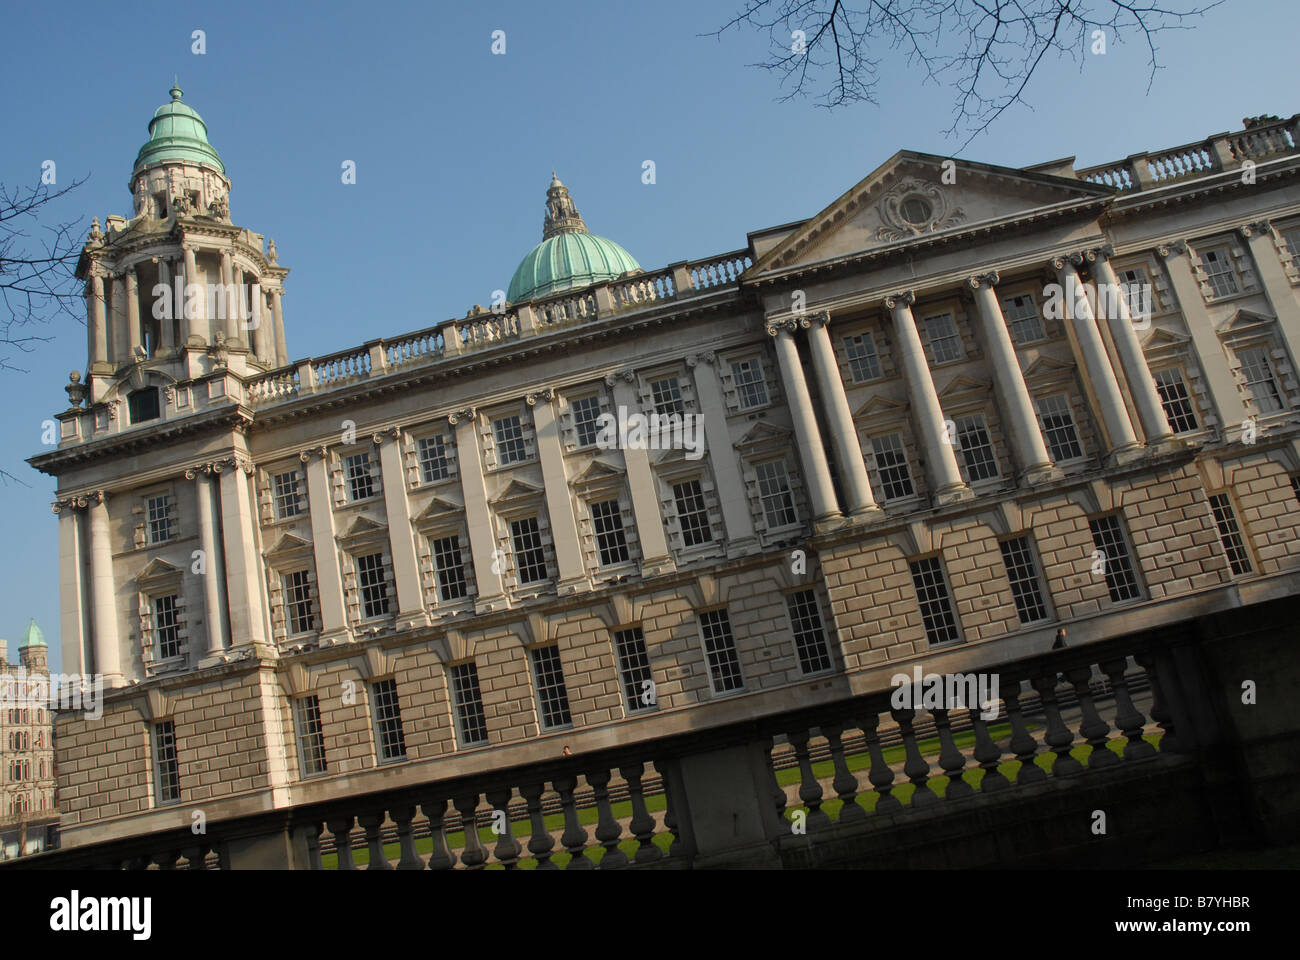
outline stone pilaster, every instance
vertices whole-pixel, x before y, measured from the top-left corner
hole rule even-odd
[[[276,365],[281,366],[289,363],[282,310],[282,290],[272,290],[272,314],[274,329],[274,337],[276,357]]]
[[[729,432],[726,413],[727,407],[715,367],[716,357],[711,351],[686,357],[694,378],[699,406],[704,419],[706,441],[722,512],[727,541],[727,555],[734,556],[746,553],[757,543],[736,453]]]
[[[1022,480],[1029,484],[1041,483],[1057,475],[1046,446],[1011,338],[994,288],[1000,279],[996,271],[972,276],[967,280],[974,292],[977,315],[985,348],[993,373],[997,396],[1001,400],[1012,447]]]
[[[137,270],[133,265],[125,271],[126,318],[127,332],[127,359],[134,360],[141,358],[142,337]]]
[[[238,297],[230,294],[236,293],[233,264],[230,251],[221,250],[220,282],[224,288],[225,296],[217,298],[216,302],[224,307],[224,315],[220,319],[228,348],[232,349],[243,346],[242,332],[239,314]]]
[[[558,567],[557,592],[562,595],[591,588],[586,574],[577,522],[564,465],[563,448],[553,404],[553,390],[546,389],[526,395],[526,402],[532,408],[538,448],[554,550]]]
[[[940,504],[972,498],[973,493],[962,479],[953,447],[949,442],[943,414],[911,309],[916,297],[912,291],[904,291],[885,298],[884,304],[893,316],[898,357],[911,404],[914,422],[920,435],[926,458],[927,471],[935,503]]]
[[[824,525],[841,516],[811,399],[793,335],[800,326],[807,327],[809,320],[792,318],[767,322],[766,332],[774,338],[783,388],[791,414],[805,480],[816,524]]]
[[[110,360],[115,366],[130,361],[131,357],[128,344],[126,293],[125,273],[117,273],[112,278],[111,290],[112,298],[110,309],[109,336]]]
[[[121,668],[121,652],[119,642],[118,613],[112,554],[113,546],[107,503],[108,495],[101,490],[89,496],[92,580],[94,672],[102,675],[105,687],[120,687],[125,683]]]
[[[642,554],[641,571],[643,577],[651,577],[675,571],[675,563],[669,552],[660,509],[655,477],[650,464],[648,451],[643,446],[632,446],[622,450],[627,472],[627,481]],[[615,406],[631,412],[640,412],[635,373],[630,369],[606,377],[606,384],[612,387]]]
[[[231,458],[218,468],[225,556],[230,630],[232,648],[261,647],[267,643],[266,608],[261,556],[257,544],[255,521],[249,478],[252,472],[252,465],[241,458]]]
[[[1260,220],[1243,226],[1239,230],[1247,242],[1266,295],[1278,320],[1278,324],[1292,359],[1300,357],[1300,302],[1282,266],[1270,221]]]
[[[87,293],[88,307],[88,345],[91,374],[109,372],[108,363],[108,349],[105,292],[103,282],[106,272],[96,261],[91,267],[89,286]]]
[[[815,370],[826,413],[830,421],[830,431],[835,447],[849,514],[853,516],[876,515],[879,508],[875,502],[855,425],[829,333],[830,313],[823,311],[811,317],[809,340]]]
[[[447,418],[456,435],[457,460],[478,594],[476,612],[489,612],[507,607],[501,565],[497,556],[493,520],[487,500],[485,479],[476,426],[477,416],[473,407],[452,412]]]
[[[428,618],[424,608],[423,592],[407,493],[407,485],[402,453],[402,437],[399,428],[393,427],[374,434],[372,440],[379,448],[382,482],[398,605],[396,625],[399,630],[428,624]]]
[[[307,481],[318,597],[321,614],[321,643],[330,643],[346,635],[348,630],[339,555],[336,542],[327,448],[323,446],[300,452],[299,458],[306,466]]]
[[[157,258],[159,282],[167,291],[164,295],[167,299],[171,312],[175,310],[175,297],[173,285],[173,276],[170,262],[167,257]],[[165,318],[158,320],[159,326],[159,333],[158,352],[169,354],[175,349],[173,326],[173,321]]]
[[[58,519],[60,614],[62,664],[64,673],[87,675],[94,660],[93,652],[88,646],[88,635],[86,629],[86,602],[84,577],[86,544],[80,516],[88,504],[85,498],[58,500],[51,506]]]
[[[218,536],[217,512],[214,506],[217,485],[213,478],[212,465],[208,464],[185,471],[186,478],[195,480],[200,545],[204,558],[203,590],[205,617],[206,648],[202,651],[194,651],[198,667],[220,661],[227,644],[227,599],[225,585],[225,561],[223,544]]]
[[[216,343],[208,324],[206,305],[206,296],[201,295],[202,289],[198,279],[197,258],[197,246],[188,243],[182,245],[184,258],[184,275],[182,321],[181,325],[182,343],[186,345],[202,346],[206,343]],[[190,295],[192,285],[200,291],[194,298],[192,311]]]

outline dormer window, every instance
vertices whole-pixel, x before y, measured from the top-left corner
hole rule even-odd
[[[131,423],[135,424],[149,421],[161,417],[159,392],[157,388],[149,387],[128,394],[128,410]]]

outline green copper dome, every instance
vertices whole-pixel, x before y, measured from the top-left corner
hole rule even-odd
[[[544,239],[525,256],[512,277],[507,294],[508,302],[521,302],[616,279],[630,272],[641,270],[640,265],[622,246],[608,239],[588,232],[585,223],[579,215],[566,187],[554,176],[547,194],[547,214],[544,226]]]
[[[158,108],[149,124],[150,139],[139,151],[133,170],[133,176],[144,168],[165,163],[185,163],[211,168],[224,175],[225,168],[217,152],[208,141],[206,125],[198,113],[182,101],[182,90],[174,85],[170,92],[172,100]]]
[[[23,640],[19,645],[19,649],[31,646],[47,646],[42,630],[36,625],[34,617],[30,623],[24,634]]]

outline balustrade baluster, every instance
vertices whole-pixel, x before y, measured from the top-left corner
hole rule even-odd
[[[512,792],[510,787],[488,791],[485,795],[488,802],[494,809],[494,833],[497,829],[496,824],[503,819],[499,814],[504,814],[504,829],[498,834],[499,838],[492,855],[508,870],[517,868],[519,856],[523,848],[514,835],[509,813],[509,808]]]
[[[385,817],[382,811],[376,814],[364,815],[358,818],[358,822],[365,832],[369,856],[368,870],[385,870],[392,869],[384,850],[381,835],[381,830]]]
[[[656,769],[660,772],[665,794],[665,809],[664,826],[671,833],[673,838],[668,851],[670,857],[684,856],[687,852],[687,847],[679,831],[679,824],[677,819],[673,792],[668,773],[657,761]]]
[[[964,778],[966,758],[956,747],[951,731],[951,722],[947,710],[937,709],[931,711],[934,718],[941,746],[939,757],[940,766],[948,777],[948,782],[945,788],[945,799],[956,799],[973,795],[975,790]]]
[[[979,784],[981,792],[994,792],[1008,787],[1010,783],[999,769],[1002,752],[989,734],[988,725],[981,712],[985,705],[978,705],[971,708],[969,712],[975,736],[974,756],[984,773]]]
[[[416,850],[412,828],[412,824],[416,811],[414,805],[398,806],[390,811],[390,816],[396,825],[400,852],[400,856],[397,866],[398,870],[423,870],[425,865]]]
[[[156,864],[159,870],[175,870],[178,861],[180,857],[180,850],[166,851],[157,853],[152,856],[153,863]]]
[[[858,722],[859,727],[863,730],[871,760],[868,778],[877,795],[875,810],[878,814],[902,809],[902,804],[891,792],[895,775],[891,767],[885,762],[877,731],[879,720],[878,714],[872,711],[866,720]]]
[[[337,870],[353,870],[357,869],[354,862],[351,844],[350,834],[353,824],[353,817],[331,819],[327,823],[330,831],[333,836],[337,859]]]
[[[810,833],[831,827],[830,817],[820,809],[823,795],[823,790],[818,781],[812,768],[808,746],[810,736],[806,728],[787,734],[787,738],[794,748],[801,775],[801,783],[798,794],[800,799],[808,809],[807,824]]]
[[[305,832],[306,836],[306,844],[308,852],[308,864],[310,870],[323,870],[321,859],[320,838],[324,825],[318,822],[309,825]]]
[[[1001,686],[1009,720],[1013,734],[1009,746],[1020,766],[1016,776],[1016,782],[1020,784],[1028,783],[1047,779],[1047,773],[1035,761],[1039,743],[1029,732],[1019,704],[1021,681],[1002,677]]]
[[[432,843],[432,852],[427,865],[427,869],[452,869],[457,859],[455,854],[450,851],[447,842],[444,821],[448,801],[444,799],[434,799],[421,802],[421,809],[429,820]]]
[[[1080,705],[1082,716],[1078,732],[1092,748],[1087,760],[1087,767],[1092,768],[1102,768],[1120,763],[1120,757],[1108,748],[1107,744],[1110,726],[1100,715],[1095,705],[1089,686],[1092,674],[1090,666],[1080,666],[1067,672],[1067,676],[1073,686]]]
[[[541,781],[519,785],[519,792],[526,802],[530,820],[531,835],[527,848],[536,860],[536,870],[553,870],[559,867],[550,860],[554,844],[554,839],[546,828],[541,801],[544,785]]]
[[[633,812],[633,816],[629,824],[629,829],[640,845],[632,858],[638,863],[652,862],[661,859],[663,853],[653,842],[655,821],[648,811],[645,801],[642,781],[644,765],[638,762],[619,767],[619,773],[628,785],[629,795]]]
[[[480,839],[476,816],[476,811],[480,798],[476,791],[453,798],[453,804],[461,820],[465,840],[465,844],[460,857],[462,864],[468,869],[482,869],[487,859],[487,854]]]
[[[913,729],[914,710],[909,708],[891,710],[891,714],[899,726],[904,744],[906,759],[903,770],[915,788],[910,803],[910,807],[925,807],[938,803],[939,799],[928,786],[930,766],[921,753]]]
[[[842,740],[843,726],[839,723],[821,726],[821,732],[827,739],[835,772],[835,776],[832,784],[842,805],[838,817],[838,822],[851,822],[866,818],[866,810],[855,801],[860,782],[850,771],[846,760]]]
[[[1154,654],[1149,651],[1135,656],[1135,660],[1145,669],[1149,676],[1152,695],[1151,717],[1156,720],[1162,731],[1159,747],[1159,752],[1177,752],[1179,746],[1165,691],[1161,682],[1161,676],[1156,666]]]
[[[1157,752],[1153,745],[1144,739],[1143,730],[1145,719],[1142,713],[1135,708],[1124,672],[1127,661],[1122,658],[1104,662],[1100,665],[1109,678],[1114,695],[1116,706],[1115,725],[1127,739],[1123,752],[1124,759],[1133,760],[1154,756]]]
[[[209,847],[205,842],[198,845],[184,848],[182,853],[187,861],[187,870],[207,870],[206,857]],[[319,864],[319,853],[317,849],[316,863]],[[312,869],[319,869],[318,865]]]
[[[560,839],[567,852],[572,856],[566,869],[592,869],[595,865],[585,854],[585,847],[588,836],[587,831],[580,825],[573,793],[577,784],[576,776],[567,776],[555,780],[552,785],[560,797],[565,823],[565,829]]]
[[[620,850],[618,845],[622,835],[622,829],[613,814],[608,791],[608,785],[611,779],[610,771],[606,769],[587,773],[586,780],[592,786],[598,810],[598,822],[594,837],[605,849],[599,864],[601,869],[614,869],[626,866],[628,862],[627,855]]]
[[[1082,772],[1083,768],[1079,761],[1071,755],[1074,737],[1063,721],[1055,692],[1058,679],[1055,671],[1050,670],[1047,674],[1036,677],[1031,682],[1039,694],[1043,707],[1047,725],[1047,731],[1044,738],[1045,742],[1057,756],[1052,767],[1052,774],[1057,777],[1073,775]]]

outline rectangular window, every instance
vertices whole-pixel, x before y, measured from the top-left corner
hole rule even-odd
[[[725,692],[743,688],[744,684],[729,617],[725,608],[699,614],[699,621],[714,692]]]
[[[467,596],[468,589],[465,574],[465,569],[458,534],[431,540],[431,547],[434,564],[434,570],[440,599],[445,602],[462,599]]]
[[[153,600],[153,609],[157,656],[161,661],[178,657],[182,654],[179,627],[179,608],[177,595],[159,596]]]
[[[382,552],[358,557],[356,561],[356,567],[363,618],[368,619],[387,615],[389,611],[389,601]]]
[[[370,457],[368,452],[363,452],[345,457],[345,471],[350,501],[356,501],[368,498],[374,495],[374,486],[371,472]]]
[[[1081,458],[1083,454],[1067,396],[1063,394],[1040,398],[1036,402],[1043,434],[1054,462],[1059,463]]]
[[[151,544],[164,543],[173,537],[172,507],[170,495],[165,494],[147,498],[147,515],[149,538]]]
[[[1221,541],[1234,576],[1252,573],[1252,565],[1247,547],[1244,542],[1231,500],[1228,494],[1222,493],[1209,496],[1210,503]]]
[[[276,519],[284,519],[300,515],[303,512],[299,488],[297,471],[290,471],[285,473],[278,474],[273,477],[273,497]]]
[[[948,314],[925,318],[924,323],[932,354],[935,363],[943,363],[961,359],[963,355],[956,326],[952,316]]]
[[[476,665],[473,661],[451,666],[451,675],[454,703],[461,742],[468,745],[486,742],[488,738],[486,722]]]
[[[663,379],[652,381],[650,386],[655,413],[662,415],[681,415],[685,413],[685,406],[677,377],[669,377]]]
[[[597,422],[600,415],[600,399],[597,394],[573,400],[571,406],[578,447],[586,447],[595,444],[599,430]]]
[[[1032,295],[1026,294],[1002,299],[1002,308],[1012,340],[1019,345],[1037,342],[1046,339],[1039,309]]]
[[[757,464],[756,471],[760,499],[768,527],[776,528],[796,523],[798,519],[795,510],[785,462],[780,460]]]
[[[1199,428],[1186,383],[1179,370],[1174,367],[1156,372],[1153,376],[1170,428],[1176,433],[1190,432]]]
[[[657,705],[648,652],[641,627],[634,627],[614,633],[614,639],[624,692],[626,707],[629,713],[652,709]]]
[[[561,659],[556,645],[532,649],[531,653],[535,675],[543,728],[563,727],[571,724],[571,718],[566,686],[564,680]]]
[[[1261,413],[1266,414],[1273,413],[1283,409],[1284,405],[1265,348],[1256,347],[1239,351],[1238,356],[1241,363],[1241,371],[1247,387]]]
[[[618,499],[591,504],[591,517],[598,549],[600,566],[607,566],[625,562],[630,558]]]
[[[156,798],[159,805],[180,802],[178,754],[173,720],[165,720],[154,723],[154,746]]]
[[[1140,599],[1141,593],[1127,540],[1116,515],[1107,515],[1089,521],[1095,549],[1102,554],[1105,576],[1111,600],[1117,602]]]
[[[906,458],[901,435],[896,433],[872,439],[872,446],[884,501],[912,496],[915,492]]]
[[[406,752],[397,687],[395,679],[389,678],[371,684],[379,756],[382,761],[405,759]]]
[[[1153,300],[1150,282],[1145,271],[1139,267],[1121,271],[1119,279],[1123,285],[1123,293],[1132,319],[1145,319],[1150,317],[1153,311]]]
[[[287,633],[291,636],[311,632],[314,628],[314,619],[312,609],[312,597],[309,571],[304,569],[287,574],[282,577],[282,585]]]
[[[940,644],[960,640],[960,635],[947,584],[940,559],[936,556],[921,559],[910,563],[911,572],[920,607],[926,634],[930,644]]]
[[[294,718],[301,772],[302,777],[309,777],[327,772],[323,728],[318,697],[313,695],[293,699]]]
[[[871,332],[864,332],[858,335],[844,338],[844,344],[852,378],[856,384],[880,378],[882,373],[874,340]]]
[[[433,483],[449,479],[450,473],[446,453],[445,441],[443,436],[439,434],[431,437],[423,437],[418,440],[418,460],[423,483]]]
[[[1020,622],[1026,624],[1048,619],[1048,613],[1029,538],[1024,536],[999,542],[1001,552]]]
[[[810,674],[828,670],[833,666],[815,591],[805,590],[787,595],[787,605],[801,673]]]
[[[521,584],[525,584],[543,581],[548,578],[547,566],[537,520],[534,516],[511,522],[511,534],[516,566],[517,581]]]
[[[996,456],[987,429],[983,414],[977,414],[956,419],[956,432],[963,459],[967,483],[999,477],[999,471]]]
[[[1235,269],[1232,263],[1230,254],[1226,248],[1216,248],[1204,251],[1201,257],[1203,269],[1215,297],[1221,297],[1236,294],[1240,290]]]
[[[521,419],[517,414],[492,420],[498,463],[502,465],[521,462],[527,460],[527,451],[523,436]]]
[[[699,480],[692,479],[672,486],[678,520],[682,534],[684,545],[689,547],[713,541],[712,531]]]
[[[734,384],[737,391],[739,405],[742,410],[762,406],[770,403],[760,358],[750,358],[740,361],[731,362],[731,370]]]

